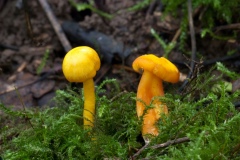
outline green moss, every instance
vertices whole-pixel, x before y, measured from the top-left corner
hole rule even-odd
[[[82,123],[83,103],[83,98],[80,89],[80,94],[74,91],[70,88],[66,90],[58,90],[55,98],[56,106],[39,111],[30,110],[20,111],[14,111],[10,109],[2,104],[0,106],[6,115],[6,119],[13,119],[17,118],[23,120],[1,130],[1,141],[2,139],[1,150],[2,158],[7,160],[22,159],[102,159],[106,158],[117,159],[130,159],[142,146],[143,141],[139,139],[141,132],[141,121],[137,119],[135,108],[135,101],[136,93],[128,92],[121,92],[116,80],[106,80],[96,88],[97,96],[95,126],[92,130],[84,130]],[[169,111],[169,116],[162,115],[162,119],[156,124],[159,127],[160,133],[158,137],[152,139],[150,144],[136,156],[136,158],[163,159],[235,159],[239,158],[240,132],[240,113],[235,109],[234,102],[238,100],[240,92],[231,93],[227,92],[225,87],[219,87],[219,91],[217,95],[209,89],[212,84],[216,84],[221,81],[221,77],[217,79],[212,76],[212,69],[208,72],[200,75],[191,82],[184,94],[168,93],[163,97],[155,97],[167,104]],[[190,141],[185,142],[173,145],[168,145],[164,147],[152,148],[152,146],[183,137],[188,137]],[[105,85],[112,87],[111,93],[106,94]],[[222,66],[224,73],[232,73],[232,71],[227,72],[227,68]],[[5,138],[12,134],[12,138]],[[202,83],[207,76],[208,80]],[[239,75],[234,74],[234,77]]]

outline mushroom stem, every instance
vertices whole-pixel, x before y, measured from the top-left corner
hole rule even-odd
[[[164,94],[162,82],[162,80],[152,73],[148,71],[144,71],[143,73],[138,87],[137,98],[138,99],[136,103],[137,109],[137,113],[138,117],[142,116],[146,106],[150,105],[153,97],[159,96],[163,96]],[[160,117],[160,114],[163,113],[167,114],[168,112],[167,106],[161,104],[158,100],[154,100],[151,104],[155,107],[147,110],[147,113],[145,113],[143,119],[142,134],[145,135],[147,134],[158,135],[158,130],[155,124]]]
[[[95,95],[94,82],[92,78],[90,79],[89,79],[83,82],[84,96],[84,109],[83,114],[84,120],[83,124],[84,122],[84,127],[93,127],[94,125],[95,106]]]

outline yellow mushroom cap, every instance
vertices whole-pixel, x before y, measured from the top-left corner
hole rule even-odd
[[[96,71],[98,71],[100,67],[100,59],[96,51],[93,49],[87,46],[82,46],[74,48],[68,52],[65,56],[63,60],[62,68],[64,75],[68,81],[73,82],[83,82],[87,80],[88,79],[92,78],[96,75]]]
[[[136,59],[135,60],[132,65],[133,69],[137,72],[148,71],[152,73],[164,81],[168,82],[175,83],[179,81],[179,72],[176,66],[164,57],[160,57],[160,58],[152,54],[146,54],[148,55],[143,55],[139,57]]]

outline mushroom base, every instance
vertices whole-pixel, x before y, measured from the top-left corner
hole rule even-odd
[[[156,136],[159,134],[158,129],[155,124],[162,114],[167,114],[168,110],[166,105],[162,105],[160,101],[153,97],[162,96],[164,96],[163,86],[162,84],[162,80],[150,72],[148,71],[144,71],[138,87],[137,98],[138,99],[136,103],[137,107],[137,113],[138,117],[143,116],[143,120],[142,133],[144,135],[150,134]],[[147,106],[153,106],[153,108],[148,109],[145,114],[146,105]]]

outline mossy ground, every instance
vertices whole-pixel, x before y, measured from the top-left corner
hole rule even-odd
[[[4,116],[1,117],[2,126],[1,127],[1,154],[3,159],[102,159],[106,158],[115,159],[126,159],[133,158],[140,159],[142,158],[155,159],[240,159],[240,139],[239,135],[240,131],[240,114],[235,108],[234,104],[239,98],[240,91],[232,93],[227,92],[225,86],[218,82],[223,77],[213,78],[211,71],[207,73],[202,74],[192,81],[185,95],[177,94],[174,89],[163,97],[155,97],[167,104],[169,111],[169,115],[164,117],[156,124],[159,128],[160,132],[159,136],[152,139],[149,145],[143,150],[136,154],[144,144],[141,138],[141,121],[136,117],[135,105],[136,93],[120,92],[116,80],[106,80],[101,85],[96,87],[97,99],[97,108],[95,118],[95,127],[91,130],[84,130],[83,124],[83,99],[81,90],[70,88],[66,90],[59,90],[55,98],[56,106],[51,108],[47,108],[42,110],[28,109],[21,111],[14,111],[7,107],[1,104],[1,108],[4,112]],[[175,140],[186,137],[188,140],[181,143],[156,147],[156,145],[164,143],[170,140]],[[221,87],[218,92],[214,92],[209,89],[213,83],[219,83]],[[106,95],[104,87],[106,84],[111,85],[112,89],[111,94]],[[225,68],[221,71],[225,73],[233,73]],[[201,81],[207,77],[209,80],[204,83]]]
[[[141,119],[139,120],[136,115],[135,105],[136,101],[136,93],[120,91],[117,81],[113,80],[107,80],[96,87],[97,103],[96,105],[95,126],[92,130],[86,130],[83,126],[83,104],[84,100],[82,90],[70,87],[66,90],[58,90],[55,99],[55,107],[41,109],[37,108],[28,108],[20,111],[13,110],[8,106],[1,104],[0,107],[2,111],[0,119],[0,150],[1,158],[6,160],[33,159],[148,159],[240,159],[240,114],[236,109],[235,102],[239,102],[239,97],[240,91],[230,93],[222,81],[225,75],[229,81],[240,77],[239,75],[232,72],[220,64],[212,70],[197,74],[191,80],[189,84],[185,87],[183,92],[179,94],[176,86],[166,92],[165,97],[156,97],[168,106],[169,110],[169,116],[162,116],[161,120],[156,124],[160,132],[159,136],[152,138],[151,142],[142,150],[140,149],[144,146],[144,142],[141,136]],[[204,38],[209,31],[212,38],[220,38],[213,35],[211,31],[218,24],[223,25],[238,22],[238,2],[218,0],[212,1],[202,1],[198,0],[193,2],[193,8],[202,7],[204,12],[199,13],[196,25],[202,29],[201,36]],[[187,17],[186,1],[179,0],[177,1],[163,1],[166,7],[165,12],[180,11],[176,8],[180,8],[181,14],[173,13],[178,19],[178,14],[181,20],[181,32],[178,49],[186,53],[190,50],[186,46],[188,22]],[[141,10],[152,2],[148,0],[144,0],[141,5],[131,9],[136,10]],[[214,77],[213,71],[217,69],[222,72],[224,76]],[[106,93],[104,88],[106,84],[111,85],[111,92]],[[198,49],[199,53],[209,54],[204,47]],[[237,30],[229,31],[233,38],[236,38]],[[187,138],[181,143],[165,143],[168,142],[178,142],[179,138]],[[211,89],[216,83],[218,87],[217,92]],[[151,108],[150,105],[145,108]]]

